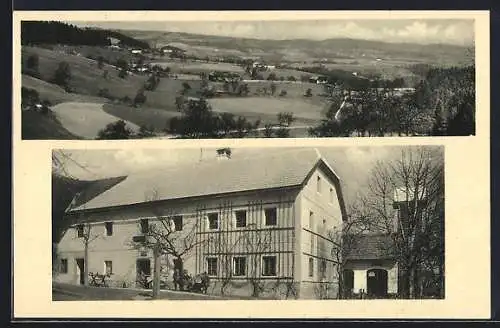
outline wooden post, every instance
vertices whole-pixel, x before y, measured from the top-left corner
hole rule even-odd
[[[89,276],[88,267],[88,258],[89,252],[88,247],[89,241],[87,240],[85,240],[84,251],[84,268],[83,272],[84,276],[84,286],[88,286],[89,285],[88,280],[88,274]]]
[[[160,274],[161,268],[160,257],[161,253],[159,247],[155,246],[153,251],[154,257],[154,266],[153,287],[153,299],[157,299],[159,297],[160,287]]]

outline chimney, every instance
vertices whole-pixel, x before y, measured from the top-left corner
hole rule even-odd
[[[219,148],[221,149],[217,149],[216,152],[217,153],[216,158],[219,160],[226,160],[231,158],[231,149],[229,148]]]

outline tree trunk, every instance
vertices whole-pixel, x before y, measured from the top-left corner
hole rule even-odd
[[[410,267],[408,279],[409,285],[409,297],[410,299],[414,299],[415,297],[415,269]]]
[[[444,299],[445,295],[444,275],[444,261],[442,261],[439,266],[439,294],[440,298]]]
[[[402,266],[401,267],[401,271],[399,275],[400,282],[399,283],[399,292],[402,299],[408,299],[409,297],[409,270]]]
[[[88,274],[89,276],[88,269],[88,252],[89,244],[88,239],[86,242],[85,240],[84,251],[84,286],[88,286]]]
[[[157,299],[159,297],[160,287],[160,273],[161,269],[160,256],[161,254],[158,247],[155,247],[153,251],[154,257],[154,269],[153,284],[153,288],[152,295],[153,299]]]

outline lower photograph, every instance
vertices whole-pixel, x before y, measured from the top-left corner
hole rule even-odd
[[[319,299],[339,300],[352,299],[445,299],[445,250],[444,219],[445,215],[444,146],[379,146],[364,147],[312,147],[290,148],[249,147],[137,149],[54,149],[52,153],[52,301],[114,300],[212,300]]]

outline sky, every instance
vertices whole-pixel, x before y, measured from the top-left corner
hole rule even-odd
[[[216,148],[162,149],[144,149],[96,150],[64,150],[74,161],[66,161],[66,171],[74,177],[89,180],[130,174],[137,171],[153,169],[159,167],[163,168],[194,164],[201,161],[216,161]],[[347,202],[353,200],[365,187],[371,170],[377,161],[389,161],[399,157],[403,147],[390,146],[373,146],[369,147],[317,147],[321,154],[337,173],[343,182],[344,188],[344,194]],[[241,158],[247,156],[254,156],[258,153],[262,153],[262,148],[232,148],[232,158]],[[291,148],[266,148],[267,151],[279,151]],[[85,168],[80,167],[74,163],[78,163]]]
[[[148,30],[178,32],[212,35],[264,39],[273,39],[277,40],[290,39],[302,39],[322,40],[332,38],[346,38],[372,40],[391,42],[405,42],[425,44],[436,43],[471,46],[474,41],[474,21],[462,19],[377,19],[348,19],[324,20],[307,20],[285,21],[169,21],[161,22],[157,21],[97,22],[69,22],[79,26],[90,26],[113,29]]]

